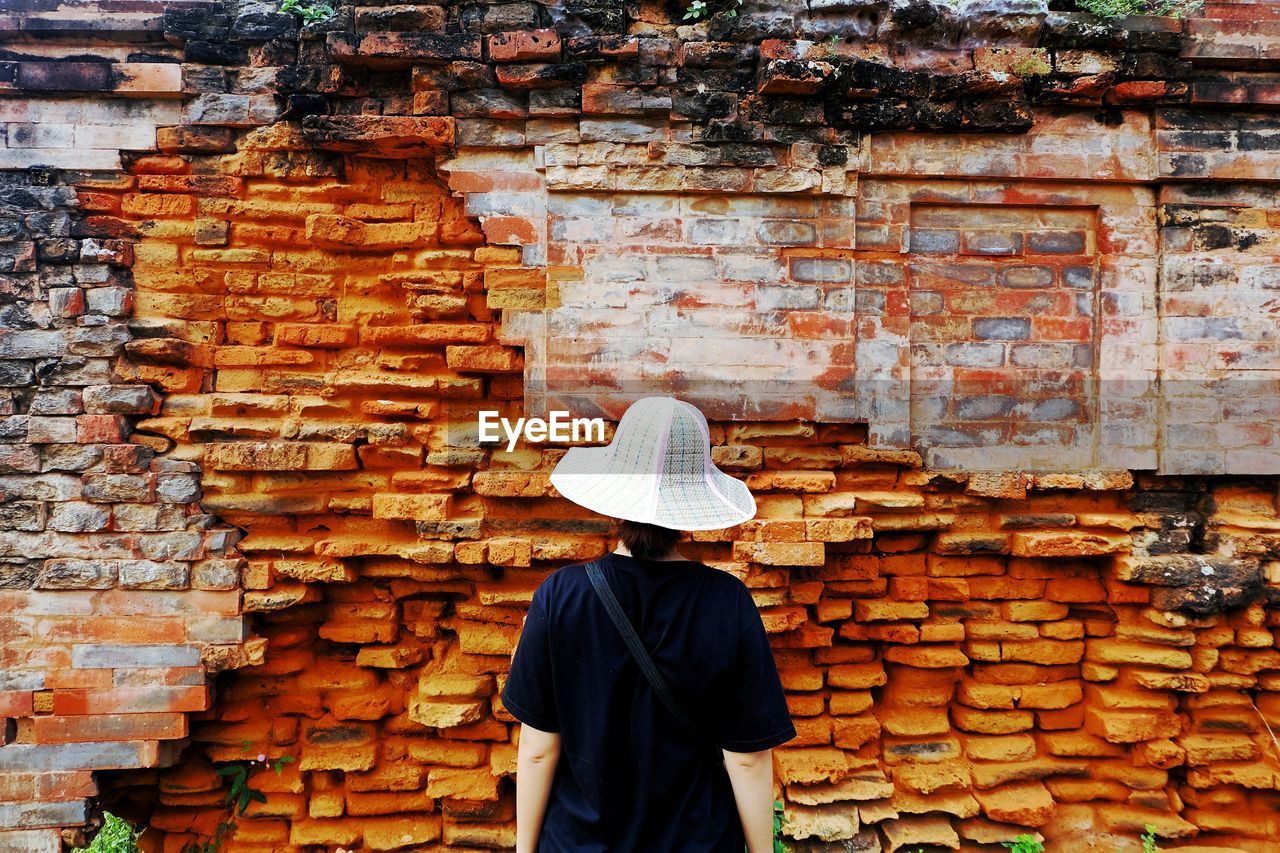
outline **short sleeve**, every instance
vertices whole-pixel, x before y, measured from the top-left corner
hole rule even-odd
[[[504,707],[518,720],[542,731],[558,732],[560,728],[553,686],[549,626],[545,605],[545,583],[535,591],[513,655],[510,671],[500,697]]]
[[[791,718],[775,660],[761,616],[745,586],[739,586],[737,662],[731,673],[720,720],[719,745],[724,749],[735,752],[755,752],[771,748],[794,738],[797,733]]]

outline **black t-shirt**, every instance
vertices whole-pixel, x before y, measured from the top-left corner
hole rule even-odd
[[[645,679],[594,590],[582,563],[556,569],[535,591],[500,700],[515,718],[540,730],[560,733],[562,747],[538,845],[539,853],[655,851],[694,853],[742,853],[745,842],[726,770],[712,745],[698,742],[682,728]],[[668,685],[702,732],[729,751],[752,752],[774,747],[797,736],[761,618],[745,585],[732,575],[693,561],[648,561],[610,553],[600,562],[612,589]]]

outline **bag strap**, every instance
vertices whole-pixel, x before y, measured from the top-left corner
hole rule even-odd
[[[592,561],[586,565],[587,574],[594,588],[640,669],[656,693],[680,724],[700,741],[704,740],[701,732],[675,698],[653,661],[619,603],[601,569],[599,561]]]

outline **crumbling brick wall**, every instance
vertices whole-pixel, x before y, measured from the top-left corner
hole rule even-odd
[[[607,524],[558,498],[546,480],[564,446],[526,445],[509,454],[474,442],[475,409],[536,413],[561,400],[614,417],[636,392],[682,393],[709,410],[717,462],[753,487],[761,514],[737,529],[696,533],[686,552],[743,578],[763,611],[800,736],[775,753],[790,835],[802,849],[984,848],[1024,831],[1127,850],[1148,823],[1164,837],[1263,851],[1272,836],[1278,785],[1274,572],[1277,556],[1273,189],[1275,5],[1214,3],[1199,19],[1135,18],[1111,26],[1071,13],[958,14],[930,5],[746,4],[740,16],[681,26],[664,5],[604,3],[342,6],[334,21],[308,25],[257,2],[33,8],[14,19],[13,92],[7,138],[6,176],[5,369],[3,707],[12,724],[0,749],[0,839],[12,849],[55,850],[58,827],[81,823],[97,770],[114,808],[146,822],[168,852],[217,832],[225,784],[213,765],[259,754],[296,760],[251,779],[264,793],[224,846],[236,850],[510,847],[517,726],[496,699],[530,594],[550,569],[607,549]],[[92,131],[127,113],[151,122],[117,136]]]

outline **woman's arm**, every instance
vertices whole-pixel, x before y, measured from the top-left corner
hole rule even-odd
[[[746,841],[748,853],[773,853],[773,775],[772,748],[757,752],[745,753],[722,750]]]
[[[516,790],[516,814],[517,822],[516,853],[534,853],[541,828],[560,752],[561,734],[542,731],[522,723],[518,740]]]

